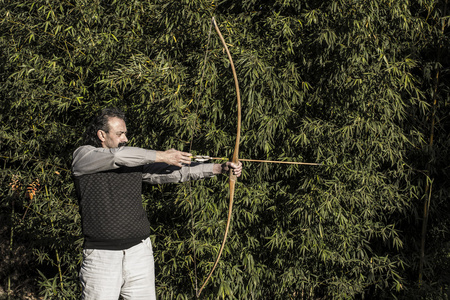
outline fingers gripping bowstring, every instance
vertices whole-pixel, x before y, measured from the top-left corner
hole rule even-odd
[[[212,29],[213,24],[211,24],[209,29],[208,36],[203,63],[201,78],[198,87],[198,97],[194,91],[193,98],[193,102],[196,96],[196,106],[194,114],[195,118],[192,125],[190,141],[189,152],[190,154],[192,150],[194,137],[197,126],[199,107],[200,100],[203,92],[203,81],[205,73],[208,56],[210,40]],[[192,195],[191,180],[191,171],[189,165],[189,173],[188,171],[189,178],[188,182],[189,190],[189,198],[191,213],[191,224],[192,240],[193,256],[195,285],[195,289],[196,295],[198,290],[197,277],[196,251],[196,241],[195,236],[196,234],[195,229],[194,208],[194,204]]]

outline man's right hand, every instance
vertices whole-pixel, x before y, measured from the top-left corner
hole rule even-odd
[[[162,151],[157,151],[156,154],[156,162],[163,162],[172,165],[180,167],[182,167],[183,164],[188,165],[191,163],[191,159],[192,155],[189,153],[180,151],[173,149],[168,149],[170,150]]]

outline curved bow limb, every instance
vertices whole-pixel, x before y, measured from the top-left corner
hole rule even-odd
[[[241,126],[241,103],[239,86],[238,82],[237,75],[231,55],[224,39],[213,16],[212,23],[221,41],[229,59],[233,75],[235,85],[237,100],[237,131],[234,151],[232,159],[232,163],[238,164],[239,147]],[[237,179],[236,175],[233,174],[233,171],[230,167],[229,178],[229,205],[227,221],[223,240],[217,257],[209,274],[207,278],[198,291],[196,296],[199,297],[202,291],[207,284],[217,266],[223,251],[226,241],[231,221],[232,212],[234,197],[235,186]]]

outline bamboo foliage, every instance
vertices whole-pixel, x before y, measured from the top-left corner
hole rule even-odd
[[[48,0],[0,1],[0,109],[1,217],[2,252],[12,257],[1,263],[0,284],[13,296],[25,291],[18,282],[28,277],[38,282],[35,291],[48,298],[78,298],[80,290],[77,276],[82,244],[79,214],[70,171],[72,151],[79,145],[84,126],[97,109],[115,105],[127,113],[130,145],[154,149],[190,149],[194,155],[230,157],[234,147],[236,123],[235,91],[228,61],[218,37],[211,33],[211,16],[215,17],[236,64],[241,89],[243,117],[240,156],[247,159],[317,162],[321,166],[277,165],[244,162],[244,173],[237,185],[231,230],[220,262],[202,297],[206,299],[266,299],[431,298],[448,298],[449,230],[448,218],[449,78],[447,1],[425,0],[403,1],[380,0],[348,1],[194,1]],[[198,283],[205,279],[219,248],[227,216],[227,177],[219,177],[186,185],[145,186],[142,199],[150,220],[155,255],[158,299],[194,299]],[[424,199],[429,199],[428,220],[423,244],[421,234]],[[24,252],[23,265],[11,258]]]

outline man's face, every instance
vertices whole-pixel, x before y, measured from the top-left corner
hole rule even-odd
[[[128,140],[126,136],[127,130],[126,126],[125,121],[117,117],[113,117],[108,120],[109,129],[109,133],[102,130],[99,130],[97,134],[102,143],[102,148],[116,148],[124,145]]]

